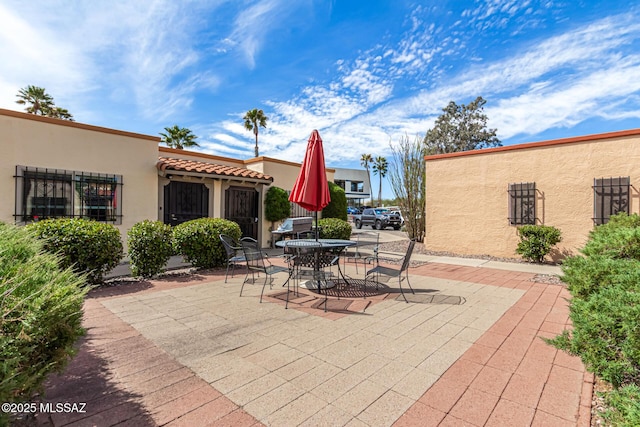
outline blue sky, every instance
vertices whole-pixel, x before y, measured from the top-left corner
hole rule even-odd
[[[68,109],[79,122],[153,135],[174,124],[193,130],[204,153],[243,159],[253,157],[254,135],[243,128],[242,115],[251,108],[261,108],[269,118],[268,128],[259,135],[260,154],[301,163],[311,130],[318,129],[324,141],[326,164],[335,167],[358,167],[361,153],[391,157],[390,146],[404,136],[413,138],[426,132],[449,101],[466,104],[480,95],[487,100],[485,111],[504,145],[640,127],[640,1],[522,0],[435,1],[373,0],[314,1],[310,0],[110,1],[0,0],[0,108],[22,110],[15,102],[17,90],[30,84],[46,88],[58,105]],[[382,196],[393,197],[386,181]],[[377,189],[378,177],[372,175],[372,185]]]

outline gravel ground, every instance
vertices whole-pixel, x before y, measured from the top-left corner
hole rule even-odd
[[[425,255],[459,257],[473,259],[480,259],[492,261],[508,262],[525,264],[530,263],[520,258],[514,258],[496,257],[488,255],[464,255],[448,252],[426,250],[423,243],[415,243],[414,252]],[[396,252],[401,253],[405,252],[408,244],[408,242],[404,240],[388,242],[380,244],[380,250],[384,252]],[[540,283],[564,285],[560,278],[555,275],[541,274],[537,274],[530,280],[532,281]],[[423,264],[423,262],[416,261],[411,263],[412,267]],[[549,263],[549,265],[554,265],[556,264]],[[390,259],[389,261],[393,263]]]

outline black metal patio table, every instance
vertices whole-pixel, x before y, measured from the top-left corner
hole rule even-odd
[[[304,249],[313,250],[318,261],[320,252],[331,251],[337,258],[345,248],[356,245],[356,241],[340,239],[296,239],[276,242],[276,247],[299,249]],[[336,264],[340,275],[345,284],[349,284],[338,262]],[[320,262],[316,262],[314,266],[314,271],[318,272],[321,269]],[[317,279],[317,292],[321,294],[322,287]],[[325,300],[327,297],[327,289],[331,286],[325,285]]]

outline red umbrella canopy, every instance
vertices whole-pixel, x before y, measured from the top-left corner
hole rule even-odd
[[[300,173],[293,187],[289,200],[297,204],[310,211],[321,211],[330,201],[330,196],[326,174],[325,167],[323,145],[322,140],[317,130],[313,130],[308,142],[307,148],[304,160],[301,167]]]

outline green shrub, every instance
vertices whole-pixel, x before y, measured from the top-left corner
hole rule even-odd
[[[564,279],[572,296],[569,307],[573,329],[547,341],[558,348],[580,357],[588,370],[613,385],[615,389],[605,395],[607,404],[611,407],[602,415],[612,425],[633,426],[640,425],[640,387],[640,310],[640,233],[640,218],[636,215],[627,216],[623,214],[612,217],[608,223],[597,227],[590,233],[589,240],[581,251],[583,255],[567,258],[563,265]]]
[[[581,252],[587,256],[600,255],[606,256],[610,258],[628,258],[640,260],[640,217],[636,214],[629,216],[625,214],[619,214],[611,217],[608,223],[597,227],[591,231],[589,240]]]
[[[607,394],[605,399],[608,409],[602,413],[602,417],[606,421],[608,425],[623,427],[635,427],[640,426],[640,388],[636,385],[630,385],[613,391]]]
[[[521,254],[525,260],[536,262],[543,262],[546,255],[550,253],[553,246],[561,241],[561,234],[560,230],[552,226],[538,225],[526,225],[518,227],[517,231],[520,241],[517,246],[516,253]]]
[[[627,384],[639,383],[640,379],[640,330],[637,326],[640,322],[640,285],[636,284],[633,292],[624,291],[617,286],[606,288],[587,299],[573,298],[570,303],[570,315],[574,328],[571,333],[565,331],[561,336],[549,341],[559,348],[572,354],[580,356],[587,369],[616,387]]]
[[[171,227],[159,221],[153,221],[145,220],[134,225],[127,233],[128,239],[129,256],[133,275],[148,278],[160,273],[170,258],[173,254],[173,247],[172,243],[173,231]]]
[[[346,221],[347,219],[347,211],[346,213],[347,205],[346,194],[344,190],[339,186],[332,182],[328,182],[331,201],[322,211],[322,218],[337,218]]]
[[[173,235],[175,251],[181,255],[196,268],[212,268],[225,265],[226,259],[226,252],[219,237],[220,234],[226,234],[239,241],[242,233],[239,225],[235,222],[219,218],[201,218],[177,225],[174,229]]]
[[[320,229],[320,238],[336,239],[340,239],[349,240],[351,235],[352,229],[351,224],[345,220],[340,219],[336,218],[321,218],[318,222]]]
[[[44,246],[45,250],[62,255],[62,268],[71,267],[77,272],[85,274],[90,283],[98,283],[102,282],[103,275],[116,267],[123,257],[123,247],[119,230],[113,225],[96,221],[76,218],[77,219],[52,219],[40,221],[29,225],[26,227],[34,229],[37,236],[45,240]]]
[[[640,281],[640,261],[625,259],[614,259],[601,255],[588,256],[590,257],[576,256],[565,259],[562,266],[563,274],[562,280],[568,285],[568,289],[574,297],[579,298],[586,299],[605,288],[621,284],[627,283],[634,280]]]
[[[2,318],[0,325],[0,402],[23,402],[29,400],[33,394],[38,391],[49,373],[62,370],[74,352],[74,343],[84,332],[81,327],[83,298],[87,288],[83,288],[84,278],[76,274],[70,269],[60,269],[59,264],[60,256],[43,251],[43,241],[37,239],[33,231],[26,228],[0,223],[0,314]],[[0,426],[7,423],[6,414],[0,413]]]
[[[290,216],[291,207],[291,203],[288,199],[288,195],[286,191],[281,188],[273,186],[270,187],[265,196],[265,218],[269,221],[273,222],[280,221]]]

